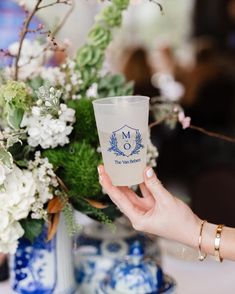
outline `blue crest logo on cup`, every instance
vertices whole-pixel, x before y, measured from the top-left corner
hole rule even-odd
[[[139,154],[140,150],[144,148],[144,146],[142,143],[142,136],[139,130],[131,127],[127,125],[124,125],[124,126],[117,130],[113,132],[112,133],[109,143],[110,143],[110,147],[107,151],[112,152],[117,156],[121,156],[130,157],[130,156]]]

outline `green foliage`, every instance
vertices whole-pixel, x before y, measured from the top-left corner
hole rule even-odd
[[[98,94],[100,98],[107,97],[119,96],[128,95],[132,95],[133,93],[133,82],[131,82],[127,83],[123,75],[112,75],[108,74],[103,77],[100,80],[98,84]]]
[[[84,46],[80,48],[77,54],[77,58],[76,59],[78,67],[81,69],[86,66],[91,67],[95,66],[98,68],[100,68],[102,64],[104,56],[104,54],[102,50],[98,47],[91,45],[84,45]]]
[[[20,125],[23,118],[24,112],[25,111],[21,108],[17,108],[10,104],[9,104],[7,108],[7,121],[10,127],[16,130],[20,128]]]
[[[0,103],[3,108],[6,118],[7,116],[7,121],[10,127],[14,129],[19,129],[24,113],[24,111],[29,109],[32,101],[25,84],[21,82],[12,81],[8,81],[6,84],[1,86],[0,89]]]
[[[103,10],[100,18],[104,21],[106,25],[111,27],[111,28],[120,26],[122,22],[122,12],[117,6],[111,5],[106,7]],[[99,18],[100,17],[96,18],[99,19]]]
[[[108,211],[102,210],[94,207],[92,206],[87,202],[83,200],[78,200],[80,201],[75,200],[74,202],[73,200],[73,205],[77,210],[81,211],[87,215],[100,222],[109,226],[112,231],[114,231],[115,227],[115,226],[113,223],[113,221],[117,215],[117,213],[113,213],[114,211],[113,209],[109,210],[109,212],[113,212],[111,213],[107,213]]]
[[[13,108],[21,109],[26,110],[30,108],[31,104],[31,98],[28,92],[26,85],[22,82],[12,81],[8,81],[6,84],[1,86],[0,89],[0,100],[3,101],[8,104]]]
[[[122,10],[123,10],[127,9],[129,4],[129,0],[112,0],[112,3],[117,7]]]
[[[112,38],[112,35],[109,29],[99,24],[98,24],[92,28],[88,36],[88,41],[91,45],[100,47],[102,49],[106,48],[110,42]]]
[[[11,153],[9,152],[0,144],[0,162],[4,165],[11,169],[13,165],[13,158]]]
[[[84,142],[80,143],[75,142],[67,146],[67,147],[48,150],[43,153],[44,156],[48,157],[49,161],[57,168],[57,174],[62,180],[65,184],[69,191],[69,195],[71,198],[78,199],[83,197],[86,198],[93,198],[102,191],[98,180],[98,176],[97,167],[101,161],[101,155],[90,145]]]
[[[130,0],[113,0],[110,5],[106,6],[96,18],[96,22],[92,28],[88,36],[88,41],[83,47],[78,50],[75,60],[77,69],[81,74],[82,84],[80,87],[81,94],[84,95],[91,84],[99,80],[99,72],[102,67],[104,59],[105,54],[105,50],[108,46],[112,39],[112,30],[116,27],[120,27],[122,20],[122,13],[128,6]]]
[[[79,100],[69,100],[68,103],[68,107],[73,108],[76,112],[76,123],[73,125],[74,129],[74,135],[76,139],[80,141],[84,140],[89,143],[93,144],[97,144],[98,140],[98,138],[95,119],[93,107],[91,100],[85,99],[87,98],[83,98]]]
[[[72,236],[76,234],[81,230],[81,226],[77,223],[76,224],[76,220],[74,216],[73,209],[72,205],[68,202],[64,205],[63,212],[65,220],[66,227],[68,232],[70,236]]]
[[[24,236],[26,238],[32,243],[34,242],[35,238],[37,238],[40,234],[42,231],[44,223],[44,220],[40,219],[39,220],[35,219],[24,219],[20,221],[21,225],[25,231]]]

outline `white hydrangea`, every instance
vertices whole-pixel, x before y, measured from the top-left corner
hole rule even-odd
[[[24,231],[19,222],[18,221],[14,221],[12,222],[2,230],[2,226],[0,226],[0,252],[14,254],[16,251],[18,244],[18,240],[23,236],[24,232]],[[3,214],[6,212],[0,210],[1,219],[7,219],[7,216]]]
[[[10,169],[4,165],[0,162],[0,187],[3,185],[7,175],[8,173],[9,175]]]
[[[60,109],[58,113],[58,118],[53,117],[51,114],[41,115],[40,108],[36,106],[32,108],[32,114],[25,114],[20,127],[26,127],[28,135],[28,144],[33,147],[40,145],[43,149],[54,148],[58,146],[63,146],[69,143],[69,137],[68,137],[71,133],[73,129],[72,124],[75,120],[75,111],[69,108],[64,104],[60,104]]]
[[[21,170],[15,164],[10,172],[5,174],[4,187],[0,192],[0,213],[1,217],[0,228],[0,252],[9,253],[14,253],[17,247],[18,239],[24,235],[24,231],[19,222],[20,219],[26,218],[31,210],[31,206],[35,201],[35,197],[36,187],[33,175],[30,171],[26,170]]]
[[[15,220],[19,220],[27,217],[30,211],[32,203],[35,201],[36,186],[33,175],[30,171],[26,170],[22,170],[15,165],[14,165],[12,170],[7,176],[4,182],[4,189],[0,193],[0,205],[1,209],[9,212]]]

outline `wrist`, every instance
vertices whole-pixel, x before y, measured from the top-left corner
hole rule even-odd
[[[190,228],[189,227],[191,234],[189,234],[188,243],[187,245],[195,249],[198,249],[199,242],[199,238],[200,232],[202,221],[198,216],[194,214],[192,220],[191,219],[191,224],[189,224]]]

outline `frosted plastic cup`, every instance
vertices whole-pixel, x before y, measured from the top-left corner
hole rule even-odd
[[[114,97],[99,99],[93,101],[96,121],[105,169],[112,181],[113,185],[118,186],[130,186],[142,183],[143,181],[143,173],[146,166],[147,143],[148,131],[149,101],[149,97],[139,96],[122,96],[120,97]]]

